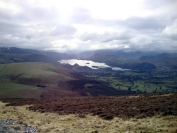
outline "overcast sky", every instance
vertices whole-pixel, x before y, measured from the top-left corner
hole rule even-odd
[[[77,51],[84,50],[109,49],[140,50],[151,50],[156,51],[160,50],[171,51],[177,51],[177,0],[0,0],[0,47],[16,47],[49,50],[56,50],[60,51],[71,50]]]

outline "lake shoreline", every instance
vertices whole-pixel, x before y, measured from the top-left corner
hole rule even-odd
[[[130,69],[125,69],[118,67],[112,67],[104,63],[96,62],[90,60],[86,60],[74,59],[70,59],[68,60],[63,60],[57,61],[62,64],[66,64],[75,65],[76,64],[80,66],[86,66],[92,69],[108,68],[110,68],[115,71],[125,71]]]

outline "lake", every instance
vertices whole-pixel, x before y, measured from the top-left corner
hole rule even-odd
[[[124,71],[129,69],[124,69],[117,67],[113,67],[106,65],[108,64],[96,62],[88,60],[80,60],[76,59],[72,59],[70,60],[65,60],[57,61],[63,64],[68,64],[73,65],[78,64],[80,66],[85,66],[89,67],[93,69],[104,68],[112,68],[112,70]]]

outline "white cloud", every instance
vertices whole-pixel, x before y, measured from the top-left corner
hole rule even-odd
[[[138,35],[130,39],[131,43],[134,44],[139,44],[139,45],[152,43],[152,41],[150,37],[146,35]]]
[[[175,40],[177,40],[177,19],[175,20],[174,20],[172,24],[168,26],[163,30],[163,34],[168,36]]]
[[[126,49],[130,48],[130,46],[126,44],[121,44],[117,43],[113,44],[109,45],[111,44],[101,43],[103,44],[99,44],[93,45],[91,46],[91,50],[97,50],[101,48],[102,49]]]
[[[177,36],[177,14],[176,10],[177,6],[177,0],[158,0],[151,2],[148,0],[110,0],[112,1],[104,0],[46,0],[0,0],[0,46],[14,46],[27,48],[46,49],[54,49],[62,51],[67,50],[110,49],[139,49],[144,50],[175,49],[177,45],[176,40]]]
[[[58,36],[58,38],[60,38],[65,37],[66,39],[70,37],[70,35],[74,35],[75,32],[76,34],[76,29],[73,27],[69,25],[60,25],[56,27],[52,30],[50,35],[54,36]]]

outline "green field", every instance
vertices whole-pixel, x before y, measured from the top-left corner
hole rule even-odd
[[[2,64],[0,66],[0,81],[8,80],[9,81],[25,84],[34,85],[37,83],[50,84],[57,83],[59,79],[60,80],[64,80],[63,81],[72,79],[72,76],[70,71],[64,68],[50,64],[46,63],[30,62],[26,63],[20,63]]]
[[[18,97],[22,97],[20,98],[27,97],[25,98],[32,97],[39,97],[41,93],[41,89],[36,87],[38,85],[43,85],[48,87],[49,88],[53,87],[58,87],[58,83],[61,82],[65,82],[74,79],[71,71],[62,67],[55,65],[46,63],[32,62],[28,62],[24,63],[18,63],[4,64],[0,64],[0,98],[7,97],[15,98]]]
[[[61,67],[46,63],[30,62],[26,62],[28,63],[18,63],[4,64],[0,64],[0,74],[1,78],[3,76],[17,76],[22,75],[24,77],[35,77],[44,78],[48,76],[55,76],[59,74],[63,74],[63,75],[68,73],[69,72],[68,70]]]
[[[15,83],[7,82],[5,83],[0,83],[0,98],[35,98],[40,97],[41,92],[39,88],[38,90],[35,86],[24,85]]]
[[[127,71],[121,72],[111,71],[109,75],[105,75],[104,77],[103,73],[101,76],[96,74],[96,72],[94,76],[92,76],[88,74],[84,76],[86,76],[93,79],[105,82],[111,87],[112,87],[118,90],[130,90],[139,93],[144,93],[163,92],[173,92],[177,91],[177,71],[169,68],[158,68],[157,70],[140,72],[141,71]]]

